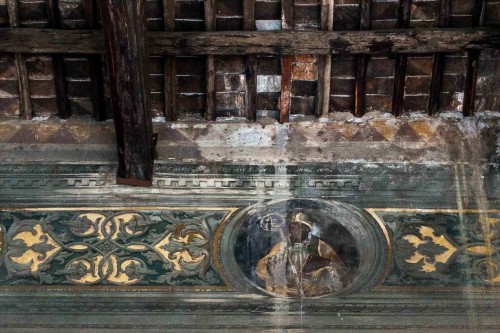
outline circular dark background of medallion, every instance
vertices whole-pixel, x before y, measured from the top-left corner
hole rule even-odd
[[[288,231],[287,225],[294,215],[300,212],[305,214],[312,223],[312,235],[327,243],[341,258],[348,269],[351,277],[351,283],[331,295],[343,295],[361,291],[370,288],[378,280],[385,269],[389,244],[380,226],[368,213],[354,206],[338,202],[307,199],[291,199],[287,200],[272,201],[252,206],[240,212],[226,227],[222,235],[221,252],[222,265],[225,272],[239,289],[273,295],[282,297],[266,290],[264,282],[257,275],[255,269],[258,262],[269,253],[275,245],[286,239]]]

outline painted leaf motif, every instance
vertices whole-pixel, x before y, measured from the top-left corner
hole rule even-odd
[[[56,249],[56,247],[50,244],[45,241],[45,242],[32,245],[32,250],[43,255],[45,258],[47,255],[47,253],[55,249]]]
[[[419,252],[424,256],[429,258],[433,258],[444,253],[449,249],[444,246],[435,243],[431,240],[418,246],[418,252]]]
[[[125,268],[125,274],[131,279],[139,279],[146,275],[154,275],[158,274],[158,273],[152,270],[146,268],[139,264],[139,263],[134,262],[130,264]]]
[[[483,245],[478,245],[474,246],[471,246],[466,249],[467,252],[472,254],[481,255],[490,255],[494,253],[494,249],[492,247],[488,247]]]
[[[103,284],[130,285],[139,283],[143,285],[156,283],[151,277],[164,276],[163,280],[174,285],[189,285],[192,278],[197,281],[195,285],[209,283],[205,274],[210,269],[211,261],[209,249],[212,237],[211,228],[221,221],[213,221],[213,226],[209,227],[205,220],[206,215],[198,212],[145,212],[140,211],[108,212],[89,211],[77,212],[49,212],[45,215],[40,213],[19,213],[20,219],[10,216],[9,229],[1,228],[0,243],[3,257],[2,266],[8,284],[76,284],[80,285]],[[221,284],[218,273],[214,273],[216,283]],[[166,220],[167,215],[172,219]]]

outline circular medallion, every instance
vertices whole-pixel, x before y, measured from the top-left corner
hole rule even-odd
[[[365,290],[373,286],[384,272],[388,261],[389,243],[385,229],[366,212],[353,206],[337,202],[303,199],[292,199],[269,202],[252,206],[240,212],[226,227],[221,237],[221,256],[223,269],[235,286],[241,290],[258,292],[280,297],[308,298],[332,295],[337,296]]]

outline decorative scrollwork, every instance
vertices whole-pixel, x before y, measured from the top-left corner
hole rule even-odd
[[[37,219],[15,219],[11,224],[5,237],[0,238],[3,266],[0,270],[0,278],[3,270],[3,281],[10,284],[29,283],[88,285],[106,284],[121,285],[142,285],[153,284],[182,285],[218,285],[222,283],[218,275],[211,267],[210,244],[214,227],[224,218],[225,214],[180,211],[160,212],[126,212],[81,212],[71,217],[68,213],[49,213]]]
[[[500,284],[500,223],[500,219],[495,216],[484,216],[485,214],[475,213],[477,214],[462,214],[462,218],[456,214],[429,214],[403,215],[393,219],[397,226],[394,236],[396,251],[395,261],[398,271],[392,274],[387,280],[388,284],[416,284],[416,281],[435,280],[453,285],[462,283],[465,276],[473,279],[468,281],[477,285]],[[391,217],[385,217],[386,221],[391,221]]]

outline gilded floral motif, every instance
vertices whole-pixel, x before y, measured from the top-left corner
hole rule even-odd
[[[398,225],[394,237],[396,248],[396,262],[399,277],[394,274],[390,275],[386,281],[390,284],[403,282],[408,283],[417,283],[410,279],[425,280],[433,279],[449,284],[459,284],[465,276],[471,277],[474,284],[500,284],[500,250],[498,246],[500,239],[500,219],[496,216],[489,216],[479,213],[461,215],[445,214],[417,214],[412,216],[406,215],[390,221],[397,221]]]
[[[20,213],[20,218],[16,218],[8,225],[5,237],[0,237],[0,245],[4,245],[5,249],[2,253],[2,265],[0,273],[4,275],[3,280],[18,284],[20,278],[29,283],[89,285],[103,284],[124,285],[165,284],[170,285],[185,284],[216,285],[222,283],[216,272],[211,267],[210,247],[212,232],[228,212],[212,212],[156,211],[152,212],[83,212],[72,216],[68,213],[33,214],[39,218],[25,218],[29,213]]]
[[[426,226],[418,226],[419,235],[407,235],[402,237],[402,239],[408,242],[414,247],[415,251],[410,258],[405,259],[405,261],[411,264],[421,263],[420,271],[429,273],[437,270],[436,264],[440,263],[442,264],[446,264],[450,258],[458,249],[443,235],[437,236],[433,228]]]

